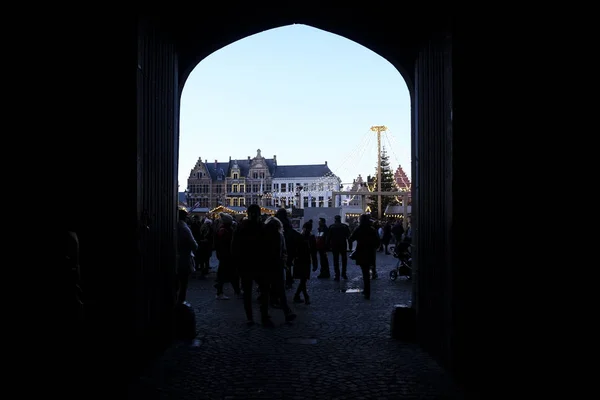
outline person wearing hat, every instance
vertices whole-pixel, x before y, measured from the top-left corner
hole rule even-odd
[[[340,256],[342,265],[341,272],[341,276],[344,280],[348,280],[347,273],[347,262],[348,240],[351,234],[348,225],[341,222],[341,216],[337,214],[334,218],[334,223],[329,227],[327,239],[327,243],[332,252],[335,276],[334,279],[339,282],[340,278]]]

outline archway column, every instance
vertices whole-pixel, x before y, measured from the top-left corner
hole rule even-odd
[[[423,347],[449,368],[452,364],[454,328],[453,293],[450,283],[453,277],[451,228],[453,220],[453,162],[453,142],[451,112],[452,96],[452,50],[450,34],[440,34],[430,39],[418,54],[415,71],[415,89],[412,101],[413,113],[413,184],[412,188],[413,264],[413,305],[416,309],[418,338]]]

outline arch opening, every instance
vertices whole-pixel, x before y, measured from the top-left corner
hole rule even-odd
[[[415,169],[423,191],[416,204],[426,205],[444,197],[451,171],[434,159],[451,164],[444,143],[451,143],[451,137],[446,136],[446,110],[444,93],[447,89],[441,56],[445,50],[442,39],[425,49],[422,44],[431,39],[432,33],[425,36],[416,33],[405,40],[392,38],[393,24],[382,24],[376,29],[355,19],[336,19],[330,15],[312,19],[305,16],[301,18],[276,17],[270,14],[257,19],[241,16],[224,24],[200,24],[182,17],[177,28],[158,18],[153,22],[161,27],[155,31],[140,29],[140,61],[138,65],[138,120],[137,143],[128,143],[119,150],[119,164],[129,175],[120,178],[124,187],[136,181],[136,199],[127,197],[127,208],[135,209],[138,219],[135,232],[117,233],[111,253],[106,252],[98,262],[90,257],[86,260],[100,271],[111,261],[110,254],[117,254],[119,250],[126,250],[129,258],[120,262],[127,269],[133,259],[136,267],[126,279],[136,293],[125,292],[132,303],[127,311],[134,311],[127,328],[131,337],[144,337],[145,343],[153,343],[169,334],[165,328],[172,315],[169,300],[172,278],[171,267],[175,260],[173,228],[175,224],[176,197],[167,194],[177,192],[177,164],[180,102],[182,93],[189,74],[198,61],[235,39],[273,27],[286,25],[296,20],[302,20],[309,25],[324,28],[362,44],[382,55],[394,65],[404,77],[411,94],[411,102],[417,112],[410,116],[420,122],[411,126],[412,132],[419,131],[419,148],[413,139],[414,154],[420,155],[419,167]],[[425,237],[432,246],[432,254],[427,261],[427,266],[444,268],[445,236],[452,210],[447,205],[439,205],[429,214],[430,232]],[[430,314],[424,321],[434,321],[442,334],[448,330],[446,324],[452,321],[452,305],[445,306],[436,298],[420,310],[423,315]],[[432,281],[439,280],[436,290],[444,294],[449,283],[434,272],[431,276]],[[438,342],[438,355],[447,350],[444,338],[432,337],[431,342]],[[131,170],[133,158],[125,157],[132,146],[136,146],[135,173]],[[408,26],[400,26],[400,34],[416,28],[418,20]],[[100,211],[101,215],[108,216],[119,209],[116,205],[113,209]],[[109,315],[113,302],[105,307],[104,315]],[[97,285],[98,292],[106,292],[106,285]],[[438,315],[440,308],[446,308],[449,315]],[[113,286],[107,275],[101,283]],[[135,240],[135,251],[130,245]],[[416,66],[420,73],[413,73]]]

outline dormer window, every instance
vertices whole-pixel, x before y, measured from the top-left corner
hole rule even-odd
[[[237,172],[235,173],[233,173],[233,179],[238,179],[239,175]]]

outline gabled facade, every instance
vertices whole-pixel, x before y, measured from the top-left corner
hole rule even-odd
[[[206,166],[206,162],[202,162],[201,158],[199,158],[195,165],[191,170],[188,180],[187,195],[187,203],[188,207],[193,207],[197,202],[199,207],[205,208],[211,206],[212,190],[213,192],[212,178]]]
[[[307,207],[328,207],[339,206],[332,203],[332,191],[339,190],[341,180],[331,172],[327,164],[309,165],[278,166],[276,156],[270,159],[263,157],[259,148],[254,159],[248,156],[246,160],[231,159],[227,162],[220,162],[216,160],[212,163],[199,159],[190,173],[188,180],[188,194],[190,207],[199,202],[199,207],[208,207],[212,209],[221,205],[231,207],[245,207],[250,204],[275,207],[289,207],[293,204],[300,208]]]
[[[353,180],[353,184],[349,191],[356,193],[356,192],[363,193],[368,196],[369,190],[365,181],[359,173],[357,178]],[[353,207],[357,207],[366,206],[368,203],[368,198],[364,199],[366,204],[362,204],[361,196],[356,194],[345,196],[344,204]]]
[[[410,191],[411,189],[411,182],[404,171],[400,165],[399,165],[397,169],[394,174],[394,178],[397,186],[400,191]]]

